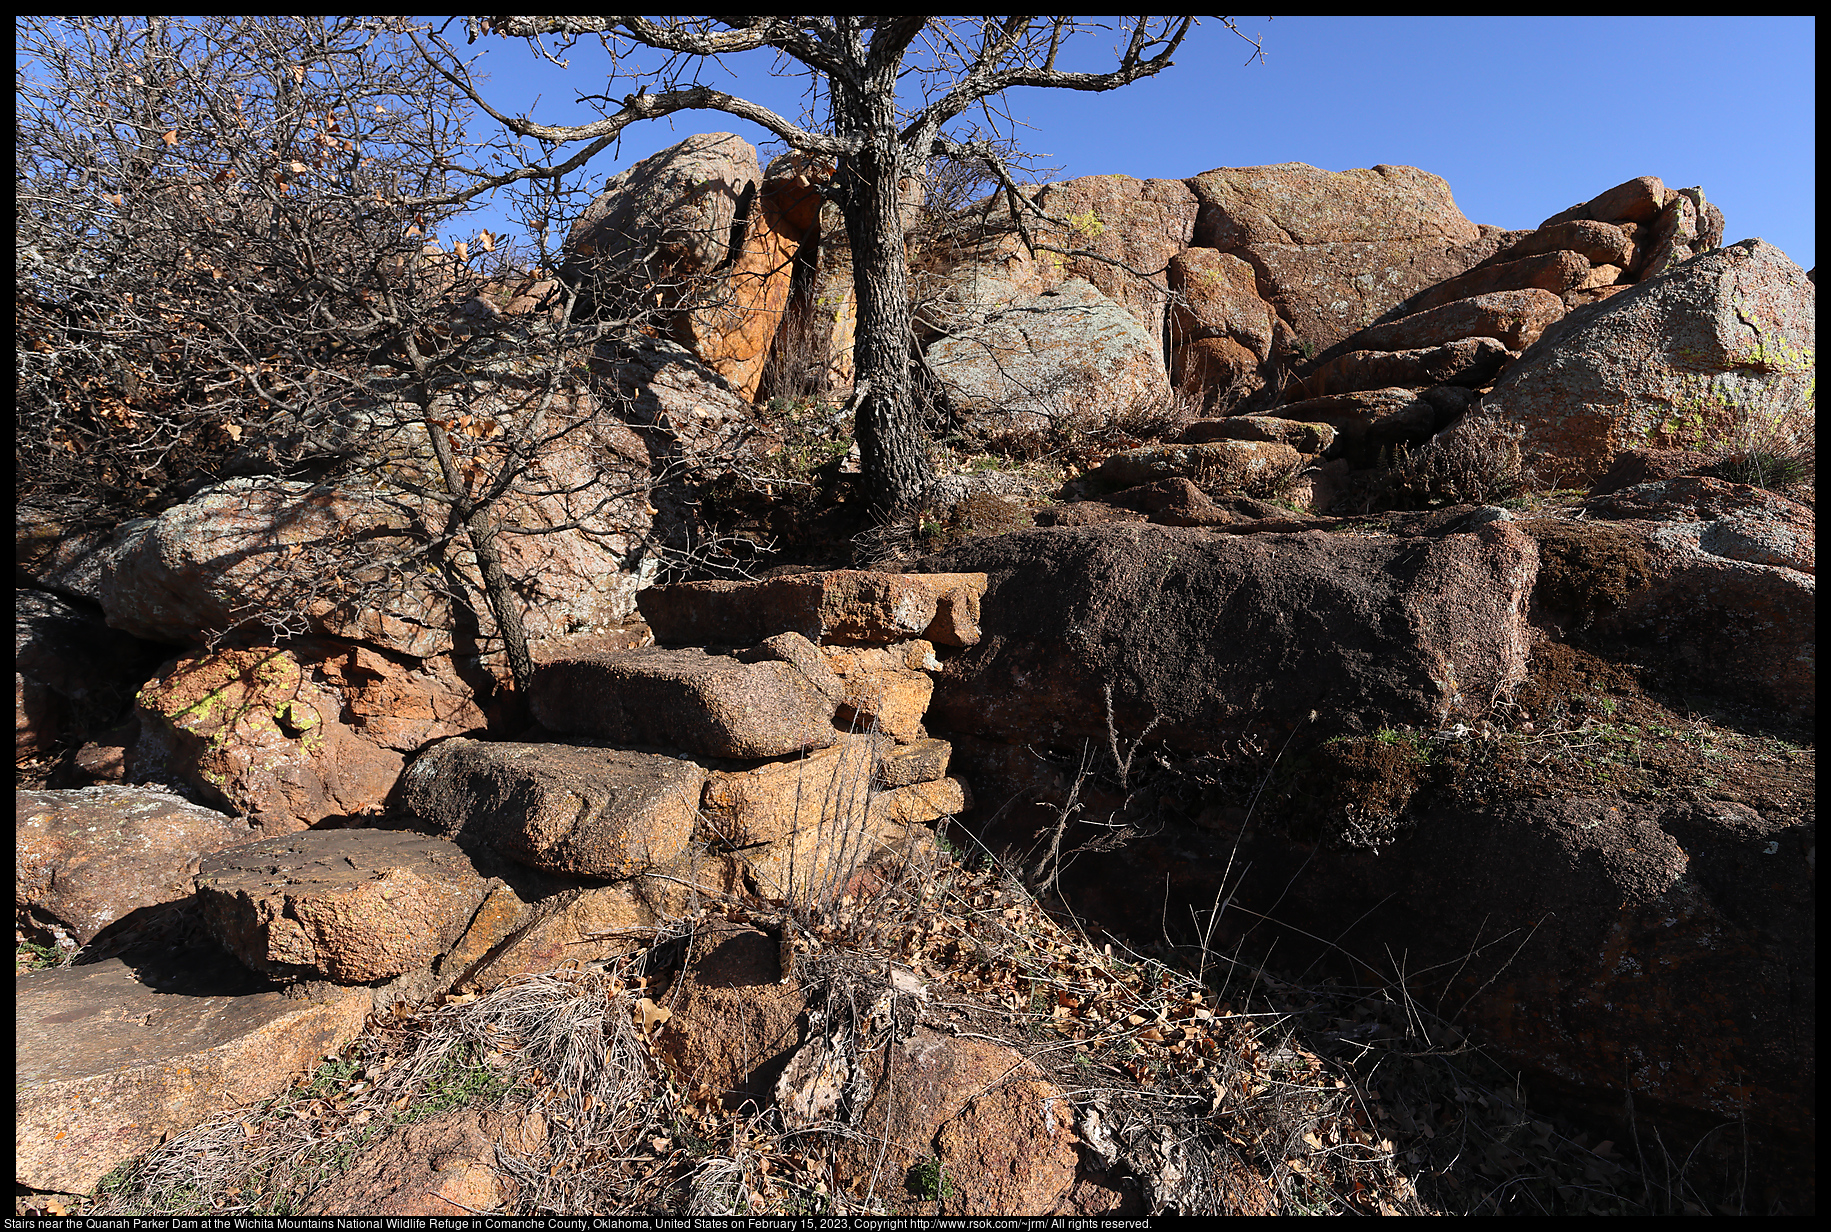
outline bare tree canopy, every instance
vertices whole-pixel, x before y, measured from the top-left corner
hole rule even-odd
[[[602,116],[589,124],[554,125],[495,109],[472,78],[458,49],[436,32],[426,35],[424,48],[443,78],[520,140],[514,169],[458,168],[471,178],[465,197],[522,180],[563,177],[612,145],[630,124],[687,111],[717,112],[755,122],[796,150],[824,160],[832,169],[820,192],[841,209],[852,251],[859,320],[854,356],[856,429],[871,503],[882,516],[915,503],[932,475],[913,401],[912,368],[915,358],[901,207],[902,185],[920,178],[932,158],[975,160],[1006,188],[1014,211],[1021,207],[1004,159],[1011,146],[1011,124],[998,99],[1017,86],[1107,92],[1164,70],[1197,22],[1189,16],[1124,18],[1117,27],[1075,17],[935,17],[917,16],[751,16],[657,19],[635,16],[504,16],[470,19],[466,34],[524,38],[555,65],[583,37],[594,36],[608,59],[607,79],[636,87],[587,96]],[[703,68],[722,57],[748,52],[772,52],[781,71],[806,72],[812,82],[808,115],[798,121],[699,82]],[[1063,66],[1095,33],[1118,35],[1111,64],[1096,73]],[[1217,19],[1237,35],[1232,18]]]
[[[585,362],[593,344],[640,321],[574,321],[574,296],[483,232],[450,241],[460,204],[450,171],[473,154],[462,138],[470,105],[388,18],[23,18],[19,26],[16,445],[21,497],[67,526],[156,514],[223,480],[241,484],[220,503],[230,526],[250,542],[246,607],[198,636],[275,636],[406,623],[464,625],[506,657],[519,685],[532,673],[511,543],[586,526],[607,535],[606,508],[641,509],[657,477],[651,459],[595,400]],[[520,186],[531,212],[558,210],[546,181]]]

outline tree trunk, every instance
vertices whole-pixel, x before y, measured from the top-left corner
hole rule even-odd
[[[423,422],[457,521],[462,523],[476,555],[485,597],[507,653],[519,705],[524,706],[534,670],[522,615],[511,584],[503,568],[497,542],[497,532],[491,518],[492,501],[476,501],[454,455],[443,424],[431,414],[431,396],[424,384],[417,388],[417,403],[422,407]]]
[[[501,562],[496,529],[491,520],[488,506],[479,506],[470,510],[465,519],[466,530],[476,555],[485,594],[504,644],[518,696],[525,705],[534,669],[520,606]]]
[[[885,89],[856,92],[835,88],[834,113],[842,133],[849,129],[862,139],[856,153],[841,159],[834,179],[852,250],[858,312],[855,348],[855,383],[864,391],[856,408],[856,434],[873,515],[884,520],[914,506],[932,477],[913,403],[911,371],[914,341],[899,191],[903,155],[894,117],[894,73]]]

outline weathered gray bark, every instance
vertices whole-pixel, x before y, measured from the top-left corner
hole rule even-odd
[[[854,359],[856,387],[863,391],[856,404],[856,432],[873,511],[883,517],[914,505],[932,477],[912,399],[911,369],[914,341],[900,195],[906,152],[895,122],[896,59],[887,65],[858,64],[855,78],[833,77],[832,114],[836,135],[857,138],[857,152],[840,157],[834,181],[835,199],[843,214],[851,247],[858,311]]]

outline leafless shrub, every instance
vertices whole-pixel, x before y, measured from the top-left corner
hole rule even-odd
[[[1395,446],[1379,469],[1384,472],[1379,483],[1389,501],[1396,503],[1491,504],[1536,488],[1537,478],[1523,461],[1520,444],[1524,431],[1497,415],[1476,411],[1414,450],[1403,445]]]

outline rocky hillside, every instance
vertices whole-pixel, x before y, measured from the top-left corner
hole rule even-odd
[[[560,278],[609,306],[630,261],[665,242],[690,280],[724,293],[674,310],[672,332],[580,358],[584,431],[540,461],[545,494],[520,498],[506,561],[538,671],[517,694],[475,556],[429,576],[301,575],[327,545],[413,543],[427,515],[340,471],[245,466],[151,518],[74,533],[49,509],[21,507],[17,530],[18,1152],[20,1210],[273,1212],[942,1211],[951,1213],[1809,1211],[1814,1207],[1814,280],[1759,238],[1732,243],[1703,191],[1636,177],[1521,232],[1469,223],[1441,179],[1416,169],[1221,168],[1177,181],[1095,176],[1034,189],[1027,242],[998,200],[931,210],[912,184],[906,218],[936,483],[902,522],[866,525],[845,412],[854,314],[849,253],[814,167],[711,133],[630,167],[572,227]],[[510,323],[542,311],[538,278],[490,309]],[[388,466],[413,464],[415,446],[356,441]]]

